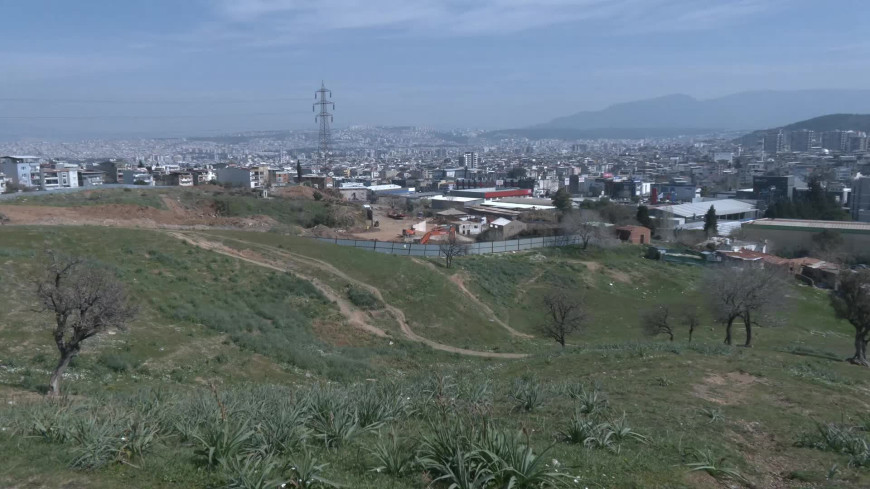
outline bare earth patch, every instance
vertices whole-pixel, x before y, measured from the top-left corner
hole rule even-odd
[[[725,374],[710,374],[704,378],[702,383],[693,385],[692,388],[693,394],[697,397],[716,404],[723,405],[735,405],[741,403],[743,399],[747,397],[749,388],[756,383],[764,383],[763,380],[750,374],[739,372],[733,372]]]

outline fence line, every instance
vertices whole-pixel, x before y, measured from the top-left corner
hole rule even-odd
[[[472,243],[468,245],[467,254],[472,255],[477,255],[501,253],[551,247],[558,247],[579,244],[583,243],[579,236],[573,235],[571,236],[560,236],[525,238],[512,240]],[[360,240],[333,238],[315,238],[320,241],[382,253],[388,254],[412,256],[440,256],[440,244],[424,244],[402,243],[386,241]]]

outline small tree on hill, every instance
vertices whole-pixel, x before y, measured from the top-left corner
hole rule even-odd
[[[584,300],[580,298],[571,298],[561,291],[557,291],[546,295],[543,302],[546,307],[548,316],[547,320],[541,325],[540,330],[542,334],[557,341],[564,348],[568,336],[580,330],[589,321],[591,317]]]
[[[848,361],[854,364],[866,367],[870,366],[867,357],[867,347],[870,342],[870,270],[862,270],[857,272],[844,272],[841,277],[838,289],[831,294],[831,302],[837,316],[848,321],[855,329],[854,345],[855,353]]]
[[[654,224],[652,219],[649,214],[649,210],[647,206],[643,205],[638,207],[636,216],[636,220],[643,226],[648,227],[653,233],[655,229]]]
[[[700,314],[697,306],[693,304],[684,304],[679,311],[679,319],[684,326],[688,328],[688,342],[692,341],[693,334],[700,324]]]
[[[445,258],[445,262],[446,268],[451,268],[454,258],[458,256],[463,256],[468,254],[469,246],[459,241],[455,233],[451,232],[447,240],[439,244],[439,254]]]
[[[50,377],[49,395],[59,395],[61,377],[72,360],[80,351],[83,341],[114,327],[122,330],[136,314],[137,308],[130,304],[123,284],[108,270],[98,267],[79,258],[66,258],[49,252],[47,268],[43,277],[37,280],[35,293],[41,309],[54,315],[53,337],[60,354],[58,363]]]
[[[583,249],[586,250],[591,241],[600,237],[601,231],[599,223],[593,220],[593,216],[592,211],[585,211],[575,212],[564,215],[562,219],[561,226],[562,234],[567,237],[573,236],[577,236],[582,244]]]
[[[672,325],[672,318],[671,308],[666,305],[660,305],[643,313],[641,317],[641,327],[644,334],[653,337],[663,334],[668,335],[670,341],[674,341],[674,329]]]
[[[554,195],[552,199],[553,205],[559,210],[564,213],[569,213],[573,208],[573,202],[570,195],[565,187],[560,187]]]
[[[746,334],[745,348],[751,346],[753,327],[764,322],[773,323],[776,318],[774,307],[781,311],[786,296],[785,284],[778,270],[769,268],[721,266],[710,270],[705,280],[704,289],[707,293],[710,304],[715,317],[727,327],[724,343],[732,345],[732,327],[734,322],[739,319],[743,322]]]
[[[718,233],[718,217],[715,209],[712,204],[705,215],[704,220],[704,226],[703,230],[708,237],[712,231],[714,235]]]

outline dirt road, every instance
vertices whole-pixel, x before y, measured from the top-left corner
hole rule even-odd
[[[387,336],[386,332],[367,323],[365,315],[351,305],[332,289],[312,277],[300,274],[298,268],[285,265],[294,263],[312,267],[367,290],[374,295],[384,304],[385,308],[397,321],[403,334],[410,340],[420,342],[434,349],[458,354],[486,358],[515,359],[526,358],[528,354],[514,353],[497,353],[465,349],[439,343],[416,334],[409,326],[404,312],[386,301],[378,288],[351,277],[327,262],[266,245],[236,239],[232,240],[251,247],[263,249],[286,260],[284,267],[271,262],[260,254],[248,250],[240,251],[215,242],[200,234],[187,232],[169,232],[171,236],[184,240],[194,245],[243,260],[261,266],[282,271],[290,271],[311,282],[329,298],[337,302],[343,315],[354,325],[379,336]]]

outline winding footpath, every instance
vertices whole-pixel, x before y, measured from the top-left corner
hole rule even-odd
[[[383,330],[368,323],[363,312],[355,308],[351,304],[323,282],[301,272],[299,266],[311,267],[341,279],[369,291],[383,303],[385,310],[391,314],[399,325],[402,332],[407,339],[425,344],[433,349],[463,355],[483,358],[506,359],[519,359],[529,357],[526,353],[501,353],[472,350],[447,345],[428,339],[417,334],[411,329],[403,311],[387,302],[378,288],[351,277],[327,262],[274,247],[233,238],[226,238],[253,248],[259,248],[289,261],[281,265],[269,260],[255,252],[238,250],[214,241],[199,233],[171,231],[166,234],[195,246],[256,265],[278,271],[285,272],[290,271],[302,278],[309,281],[328,298],[338,304],[340,312],[345,316],[351,325],[380,337],[389,337],[388,333]],[[499,320],[500,324],[519,336],[528,336],[515,331]],[[492,311],[475,297],[475,302]],[[460,287],[470,294],[464,286]]]

